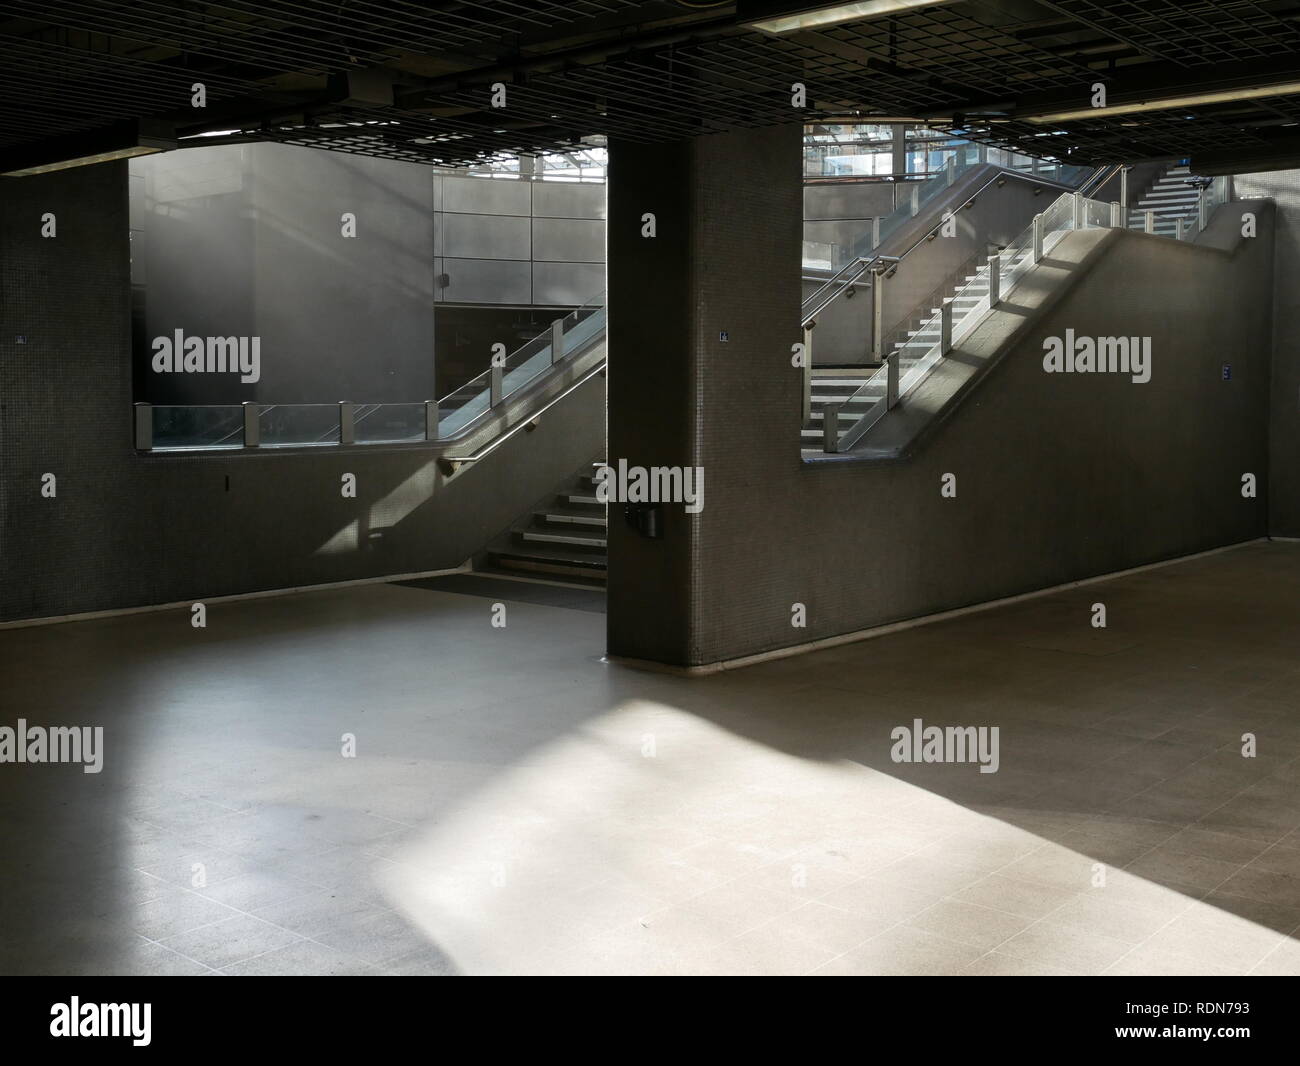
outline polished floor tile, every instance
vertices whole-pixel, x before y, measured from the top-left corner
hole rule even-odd
[[[604,664],[604,616],[550,602],[511,601],[507,629],[492,628],[489,600],[439,589],[378,585],[214,605],[207,630],[193,630],[184,611],[0,631],[6,683],[4,722],[104,727],[105,767],[0,765],[0,971],[15,974],[319,975],[574,974],[1300,974],[1300,659],[1300,544],[1258,544],[826,651],[693,679]],[[969,762],[894,762],[892,731],[919,718],[926,724],[999,728],[1000,769],[985,775]],[[1109,629],[1091,631],[1089,606],[1107,601]]]

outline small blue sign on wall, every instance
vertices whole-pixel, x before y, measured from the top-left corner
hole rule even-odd
[[[1227,381],[1231,380],[1232,372],[1231,364],[1223,364],[1222,369],[1222,380]]]
[[[729,342],[729,331],[720,331],[719,336],[720,342]]]

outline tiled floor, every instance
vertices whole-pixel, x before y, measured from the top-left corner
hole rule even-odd
[[[107,762],[98,776],[72,766],[0,765],[0,973],[285,973],[1300,974],[1300,544],[1257,545],[887,637],[697,680],[603,665],[603,615],[511,601],[505,630],[490,626],[490,599],[386,585],[211,606],[205,631],[180,611],[0,633],[6,724],[103,725]],[[1001,766],[993,775],[966,764],[894,764],[890,731],[917,718],[936,725],[999,726]],[[1093,602],[1107,604],[1108,629],[1090,627]],[[1242,757],[1242,734],[1255,735],[1258,755]]]

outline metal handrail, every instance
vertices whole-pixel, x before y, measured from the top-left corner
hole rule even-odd
[[[804,302],[801,308],[801,326],[805,329],[809,329],[819,313],[838,298],[840,294],[850,288],[864,273],[873,268],[873,264],[897,264],[900,258],[875,255],[868,257],[858,257],[842,268],[830,279]],[[875,272],[879,272],[882,266],[874,266]]]
[[[1085,196],[1091,191],[1104,185],[1123,169],[1123,164],[1111,164],[1097,167],[1093,174],[1074,191]]]
[[[547,403],[539,410],[522,419],[512,427],[494,438],[474,453],[464,456],[442,456],[438,461],[446,473],[451,474],[456,472],[461,465],[477,461],[485,457],[518,432],[526,428],[535,428],[538,421],[544,414],[574,391],[596,375],[604,373],[606,361],[602,360],[570,386]]]
[[[1034,169],[1020,169],[1009,163],[1000,163],[993,160],[994,151],[982,147],[976,160],[963,162],[959,167],[954,159],[933,177],[924,182],[913,183],[914,197],[911,202],[899,206],[892,212],[879,221],[879,225],[873,228],[873,242],[877,239],[892,217],[898,216],[902,219],[915,216],[914,212],[918,206],[919,190],[930,182],[946,176],[946,187],[952,187],[958,175],[981,165],[996,166],[1001,174],[1010,174],[1059,188],[1069,186],[1066,182],[1047,179],[1040,174],[1036,164],[1043,161],[1035,157],[1009,152],[1002,153],[1007,160],[1017,157],[1034,161]],[[1048,164],[1051,168],[1065,167],[1071,165],[1059,162]],[[899,227],[892,226],[886,238]],[[858,248],[861,244],[860,239],[852,246]],[[971,195],[977,195],[987,184]],[[879,245],[873,244],[871,252]]]
[[[842,268],[803,303],[801,327],[807,331],[815,321],[816,317],[843,293],[851,292],[854,284],[875,263],[888,264],[890,276],[911,252],[927,242],[939,227],[928,230],[898,256],[884,256],[875,254],[868,256],[857,256]],[[1013,177],[1059,189],[1061,184],[1031,173],[1027,173],[997,164],[988,164],[998,168],[998,172],[977,189],[965,196],[965,201],[970,202],[994,185]],[[877,266],[871,271],[878,275],[885,272]],[[841,276],[851,272],[853,276],[846,278]],[[810,388],[811,377],[807,381]]]

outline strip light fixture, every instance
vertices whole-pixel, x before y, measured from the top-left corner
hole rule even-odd
[[[806,3],[802,5],[785,3],[779,5],[768,3],[740,4],[740,14],[750,28],[775,35],[822,28],[843,23],[949,4],[957,0],[860,0],[856,2],[833,4]],[[752,19],[751,14],[761,16]]]

